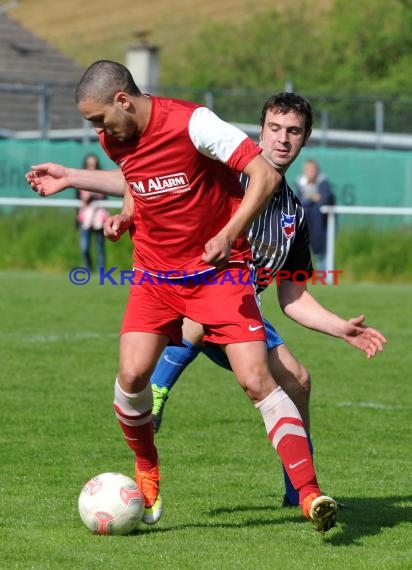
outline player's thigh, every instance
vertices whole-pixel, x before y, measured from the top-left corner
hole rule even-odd
[[[290,351],[284,343],[268,351],[270,370],[276,381],[279,385],[289,393],[290,390],[308,392],[310,391],[310,378],[307,370]]]
[[[202,325],[193,321],[188,318],[184,318],[182,328],[182,335],[184,339],[195,345],[201,344],[204,333],[204,330]]]
[[[119,377],[122,386],[126,391],[135,392],[142,390],[149,381],[158,359],[161,353],[169,341],[169,337],[165,335],[146,332],[128,332],[121,335],[120,342]]]

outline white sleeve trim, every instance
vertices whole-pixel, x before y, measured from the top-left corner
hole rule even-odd
[[[198,107],[193,113],[189,122],[189,135],[193,143],[199,152],[212,159],[226,163],[238,147],[247,137],[246,133],[219,118],[217,115],[205,107]]]

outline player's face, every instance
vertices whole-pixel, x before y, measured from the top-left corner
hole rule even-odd
[[[305,130],[305,117],[292,111],[284,114],[279,112],[275,109],[269,109],[266,114],[265,120],[261,130],[259,145],[263,150],[262,155],[280,172],[284,173],[298,155],[301,149],[305,144],[310,135]]]
[[[97,134],[104,133],[114,137],[123,142],[130,141],[138,137],[138,133],[136,124],[132,116],[125,107],[124,102],[116,97],[113,103],[107,104],[92,98],[87,98],[79,102],[77,106],[79,111],[86,120],[90,122]]]

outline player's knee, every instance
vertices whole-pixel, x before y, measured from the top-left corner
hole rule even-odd
[[[146,387],[149,382],[150,378],[147,373],[142,373],[137,370],[132,366],[127,366],[123,365],[119,371],[118,376],[118,380],[121,387],[126,393],[131,394],[135,394],[142,391]]]
[[[311,389],[311,377],[309,372],[305,367],[301,366],[300,368],[298,380],[304,394],[308,397],[309,397]]]
[[[240,383],[250,399],[255,403],[262,401],[265,397],[278,387],[273,378],[267,370],[259,367],[250,371],[245,377],[244,381]]]
[[[275,377],[279,384],[301,411],[301,407],[307,407],[309,403],[311,387],[311,378],[309,373],[306,368],[301,365],[292,372],[288,370],[286,374],[281,374],[277,377]]]

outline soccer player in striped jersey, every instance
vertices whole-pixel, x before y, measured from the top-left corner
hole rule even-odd
[[[248,235],[252,250],[256,293],[262,293],[273,278],[277,285],[277,293],[280,306],[287,315],[305,327],[343,339],[352,346],[363,351],[369,359],[379,352],[386,340],[380,332],[365,325],[363,316],[346,320],[320,305],[307,290],[306,281],[313,273],[309,243],[308,229],[301,203],[287,183],[284,175],[310,137],[312,125],[312,110],[308,101],[296,94],[290,93],[279,93],[270,97],[263,106],[260,119],[261,131],[259,143],[262,149],[262,154],[283,177],[279,188],[265,209],[252,224]],[[184,347],[166,347],[151,378],[154,397],[153,420],[156,431],[160,428],[163,410],[171,389],[184,370],[201,352],[221,366],[230,370],[230,365],[223,351],[216,345],[202,343],[202,328],[198,324],[186,321],[183,328]],[[265,319],[269,358],[272,374],[298,407],[309,435],[310,429],[309,397],[311,384],[309,372],[293,355],[272,325]],[[285,493],[282,503],[286,506],[298,506],[299,497],[284,468]],[[247,177],[241,174],[242,185],[247,188]]]

